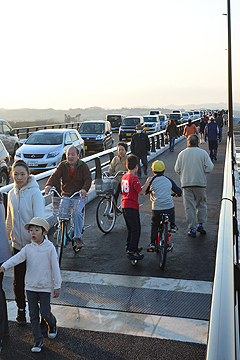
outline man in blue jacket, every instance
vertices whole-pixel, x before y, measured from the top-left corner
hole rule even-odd
[[[217,156],[218,142],[219,128],[217,124],[214,120],[215,120],[213,116],[211,116],[210,121],[207,125],[206,128],[206,134],[208,138],[209,150],[209,154],[212,161],[213,161],[214,158],[215,162],[217,160]]]

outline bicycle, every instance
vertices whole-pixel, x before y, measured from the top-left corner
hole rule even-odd
[[[79,192],[75,192],[71,197],[61,197],[57,190],[53,186],[50,191],[52,194],[52,208],[53,214],[57,216],[58,220],[57,229],[57,236],[56,245],[55,245],[59,261],[59,265],[60,267],[63,253],[63,248],[70,242],[72,243],[73,251],[76,253],[81,250],[76,246],[74,238],[74,232],[73,215],[76,211],[79,205],[81,200]],[[83,221],[82,234],[86,228],[91,225],[84,226],[85,214],[85,206],[83,209]],[[59,197],[53,197],[55,192]],[[75,196],[78,195],[78,198]]]
[[[102,232],[108,233],[112,230],[114,226],[116,221],[116,217],[122,214],[121,206],[117,206],[114,196],[119,185],[119,182],[116,180],[114,181],[118,175],[124,175],[125,171],[119,171],[113,176],[109,176],[105,173],[103,173],[103,178],[95,180],[95,186],[96,194],[102,197],[97,207],[96,214],[97,225]]]

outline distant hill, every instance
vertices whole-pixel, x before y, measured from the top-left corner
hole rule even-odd
[[[64,109],[57,110],[52,108],[46,109],[32,109],[28,108],[18,109],[0,109],[0,118],[4,119],[10,122],[13,127],[27,126],[23,123],[36,123],[36,122],[49,124],[56,123],[65,123],[65,115],[69,116],[74,118],[76,115],[81,114],[80,121],[87,120],[100,120],[105,119],[107,114],[122,114],[126,116],[131,115],[148,115],[150,108],[143,107],[131,108],[110,109],[106,109],[99,107],[91,107],[84,109],[80,108],[64,110]],[[169,114],[172,110],[179,109],[183,111],[193,109],[226,109],[228,104],[222,103],[214,104],[202,104],[198,105],[194,104],[190,104],[182,106],[170,105],[168,107],[164,108],[159,107],[155,108],[165,114]],[[240,104],[236,103],[234,106],[234,116],[240,116]]]

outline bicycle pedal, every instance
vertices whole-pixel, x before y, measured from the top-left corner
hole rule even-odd
[[[168,245],[167,251],[170,252],[171,251],[172,253],[174,244],[172,242],[172,245],[171,243],[169,247]]]

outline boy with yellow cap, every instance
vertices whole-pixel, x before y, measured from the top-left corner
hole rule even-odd
[[[152,170],[154,175],[147,189],[146,193],[150,193],[150,199],[152,203],[152,208],[151,231],[151,242],[148,247],[147,251],[151,252],[155,251],[155,245],[157,242],[157,236],[159,224],[162,214],[168,214],[171,225],[170,226],[170,231],[175,233],[178,228],[175,224],[175,212],[173,200],[171,194],[174,193],[178,196],[182,196],[182,190],[176,184],[173,180],[165,176],[164,175],[165,169],[165,165],[163,161],[156,160],[152,165]]]

